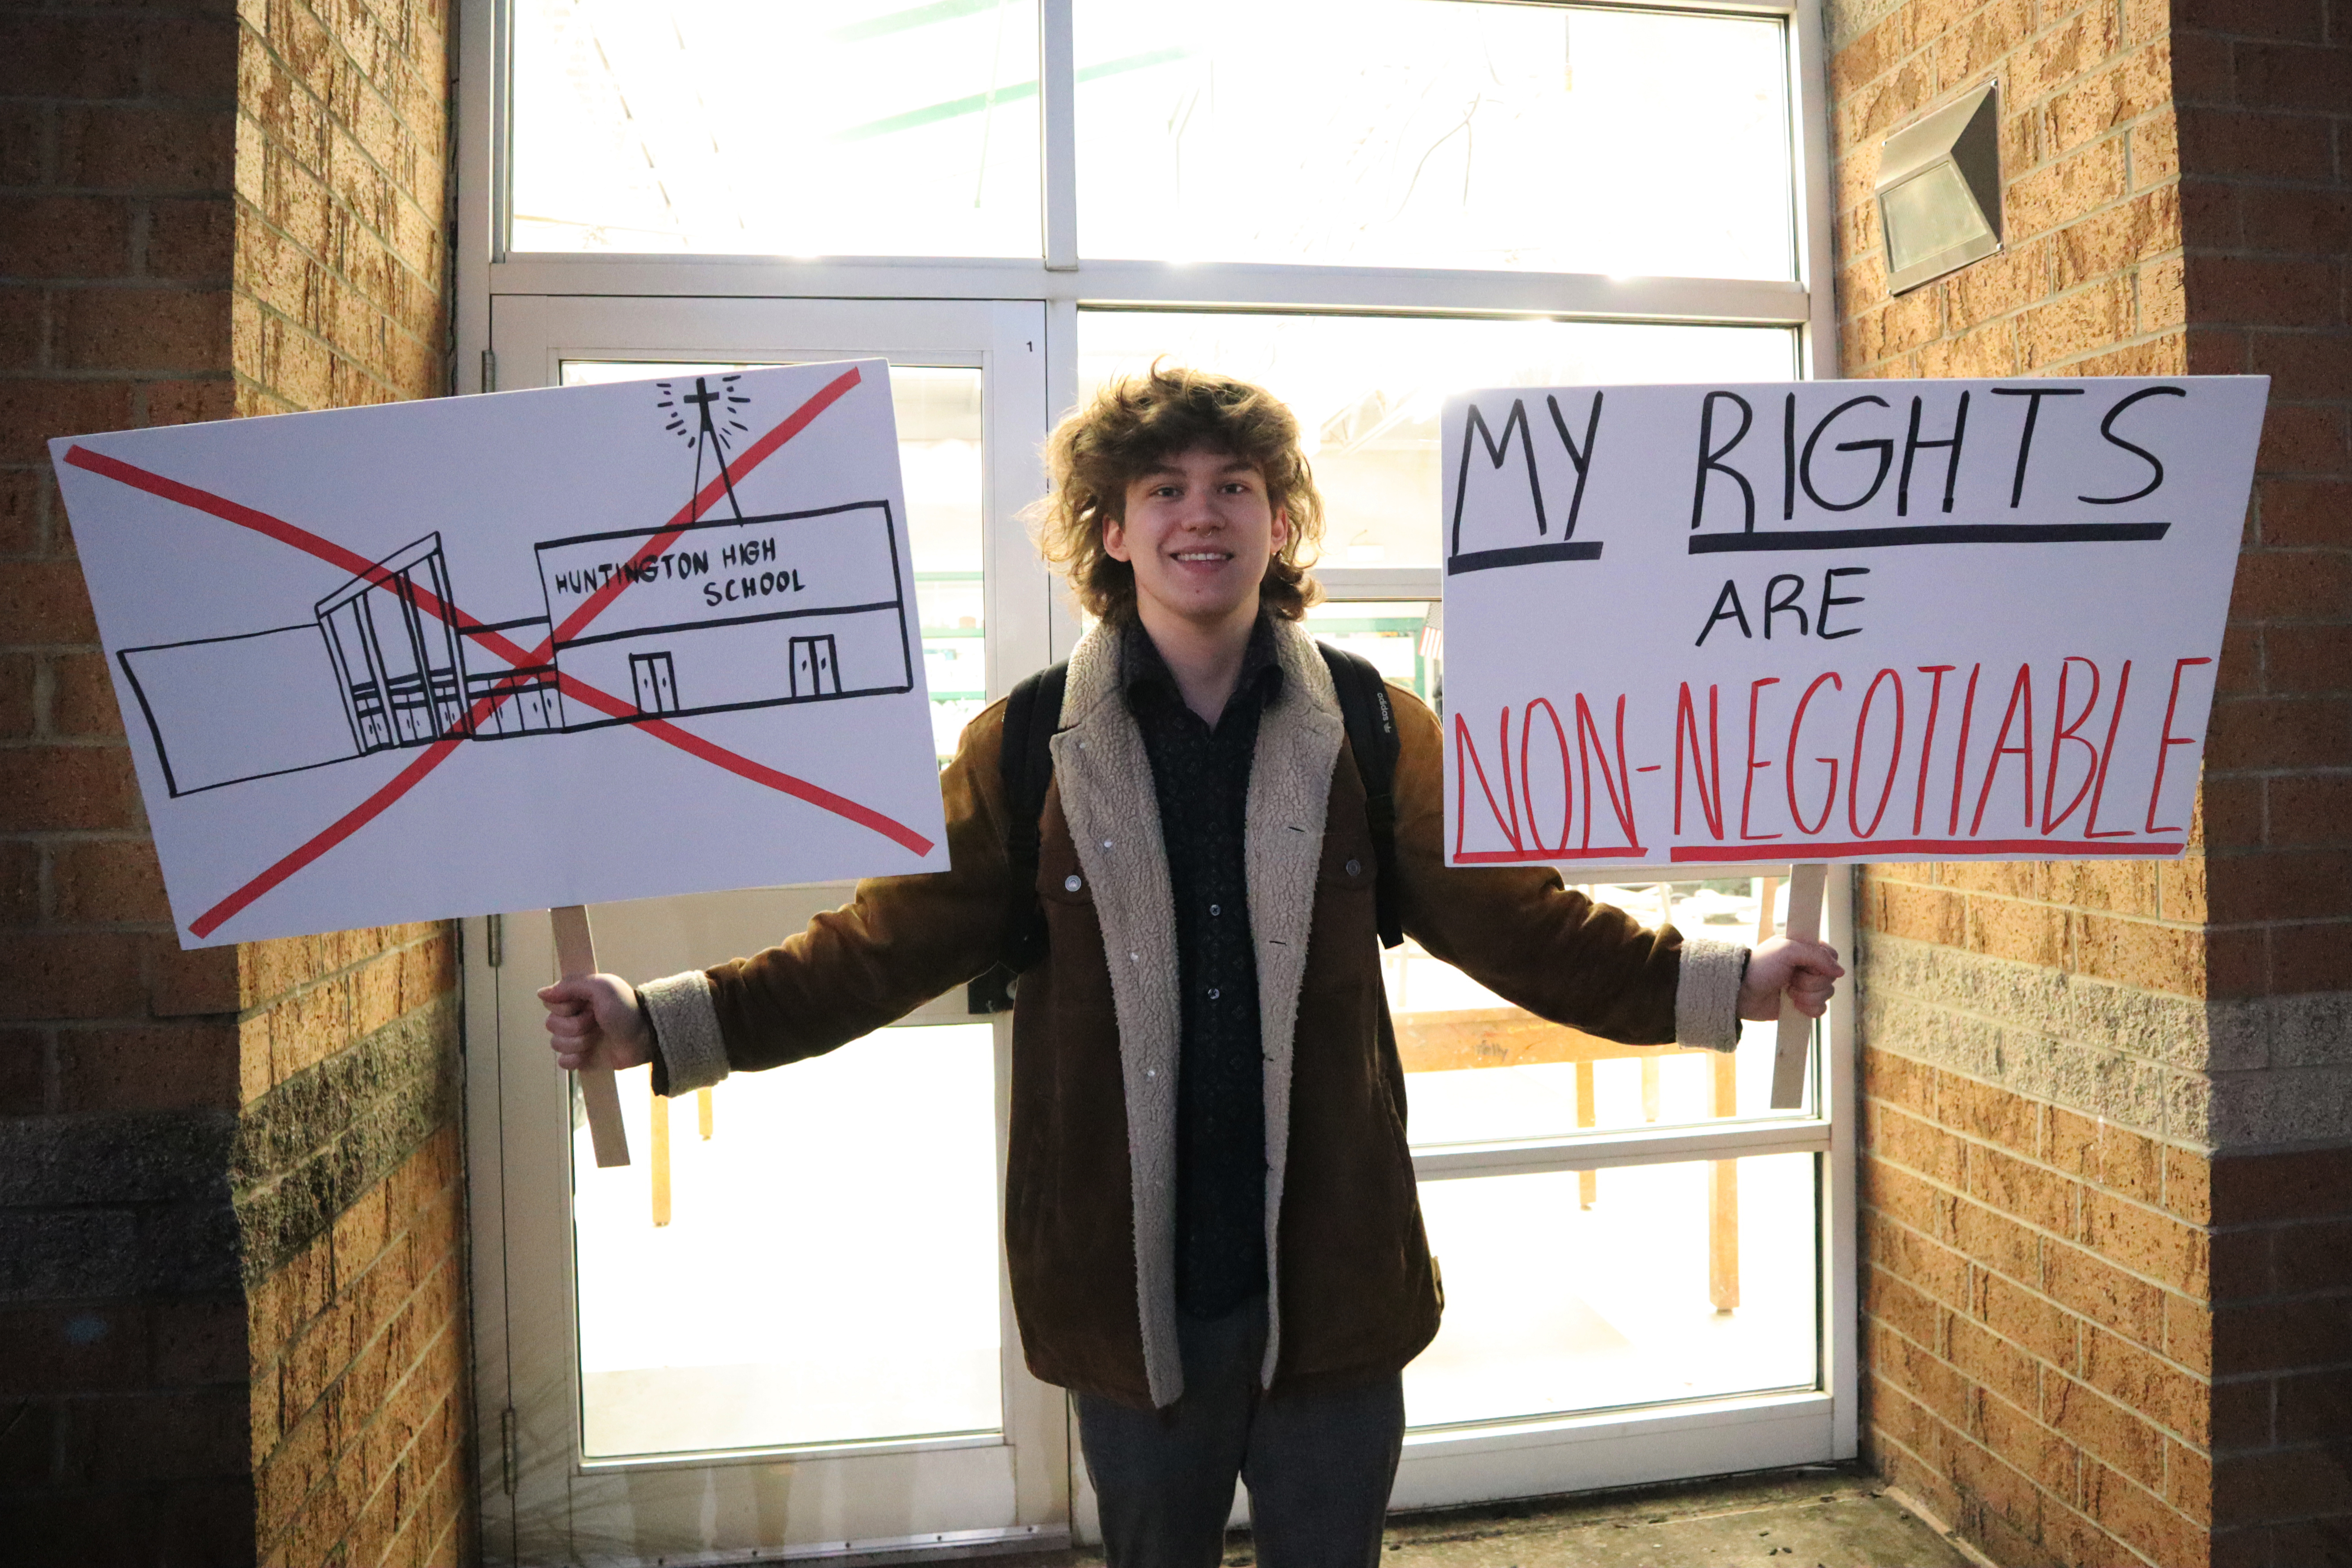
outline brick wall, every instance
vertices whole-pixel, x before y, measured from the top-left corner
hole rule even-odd
[[[2352,1148],[2208,1157],[1883,1048],[1864,1058],[1866,1189],[1864,1348],[1870,1456],[1883,1473],[2011,1568],[2044,1563],[2240,1564],[2287,1568],[2352,1562]]]
[[[264,1563],[299,1568],[313,1563],[448,1563],[470,1558],[470,1483],[465,1458],[470,1417],[465,1393],[464,1273],[458,1232],[461,1154],[455,1127],[447,1124],[252,1289],[248,1309],[255,1354],[251,1421]]]
[[[2352,1563],[2352,1148],[2341,1147],[2214,1160],[2211,1199],[2213,1279],[2212,1332],[2215,1562],[2252,1568]]]
[[[236,172],[237,286],[234,320],[237,412],[250,414],[380,403],[432,395],[446,389],[446,196],[448,56],[446,0],[242,0],[238,68],[240,116]]]
[[[2231,696],[2221,705],[2207,768],[2210,994],[2240,1000],[2242,1047],[2215,1068],[2212,1181],[2215,1560],[2237,1564],[2352,1563],[2352,10],[2315,1],[2181,0],[2171,42],[2180,135],[2189,369],[2270,374],[2273,396],[2233,611]],[[2258,1152],[2280,1142],[2299,1145],[2292,1154]]]
[[[0,1537],[12,1562],[250,1563],[253,1528],[243,1310],[227,1167],[238,1109],[236,1017],[206,999],[229,954],[182,955],[175,942],[85,593],[40,443],[50,435],[227,416],[232,403],[228,339],[235,118],[235,22],[214,6],[13,6],[0,16]]]
[[[245,946],[235,980],[242,1026],[242,1128],[235,1175],[243,1237],[252,1368],[250,1432],[263,1563],[449,1563],[472,1554],[457,1081],[455,928],[419,925]],[[240,7],[231,355],[237,413],[252,415],[430,396],[445,388],[446,7],[429,0],[247,0]]]
[[[470,1556],[453,934],[427,925],[184,953],[173,932],[89,610],[41,444],[48,436],[429,395],[443,390],[446,8],[428,4],[20,4],[0,13],[0,1536],[13,1563],[455,1562]]]
[[[2217,1064],[2213,1139],[2223,1146],[2352,1139],[2352,1055],[2345,1052],[2344,1008],[2352,1002],[2352,326],[2347,326],[2347,245],[2352,245],[2352,15],[2310,3],[2185,2],[2172,40],[2181,143],[2181,204],[2187,276],[2186,367],[2196,374],[2264,374],[2273,379],[2223,669],[2230,684],[2217,706],[2205,779],[2209,875],[2209,995],[2249,999],[2250,1032],[2271,1037],[2266,1054]]]
[[[250,1373],[250,1454],[263,1563],[449,1563],[469,1555],[466,1344],[454,950],[446,926],[418,925],[246,945],[240,952],[246,1100],[231,1170],[242,1239]]]
[[[2254,370],[2277,376],[2224,656],[2191,857],[2178,864],[1874,867],[1861,883],[1866,1444],[1882,1468],[2006,1563],[2352,1561],[2352,1493],[2337,1434],[2352,1426],[2352,1256],[2342,1249],[2352,1178],[2352,727],[2346,468],[2346,119],[2352,73],[2321,0],[2129,0],[2082,6],[2064,0],[1864,0],[1832,11],[1838,275],[1844,374],[1858,375],[2158,374]],[[1885,133],[1993,75],[2002,80],[2005,253],[1890,301],[1869,190]]]
[[[2206,1562],[2212,1482],[2207,1160],[2175,1145],[1886,1049],[1869,1050],[1864,1062],[1866,1398],[1870,1456],[1883,1472],[2008,1564],[2148,1562],[2173,1568]]]

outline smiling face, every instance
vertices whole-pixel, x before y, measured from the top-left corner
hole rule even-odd
[[[1259,590],[1270,560],[1289,538],[1287,513],[1271,504],[1264,477],[1256,468],[1225,451],[1194,447],[1162,459],[1128,482],[1121,519],[1103,522],[1104,550],[1133,568],[1139,605],[1148,627],[1158,615],[1181,619],[1204,629],[1254,621],[1258,612]]]

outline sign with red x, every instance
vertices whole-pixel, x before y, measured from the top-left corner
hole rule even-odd
[[[943,821],[887,365],[857,361],[524,392],[56,439],[51,446],[183,943],[196,946],[475,913],[947,868]]]

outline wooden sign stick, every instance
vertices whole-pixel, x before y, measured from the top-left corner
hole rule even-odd
[[[578,1071],[579,1088],[591,1133],[596,1164],[603,1168],[629,1165],[630,1157],[613,1072],[610,1068],[583,1068]],[[588,914],[583,906],[562,906],[550,910],[560,971],[563,978],[585,977],[597,972]]]
[[[1784,994],[1780,1003],[1778,1038],[1769,1103],[1774,1110],[1799,1108],[1802,1102],[1806,1065],[1814,1021],[1798,1010]],[[1822,862],[1793,864],[1787,887],[1785,935],[1793,940],[1818,942],[1828,867]]]

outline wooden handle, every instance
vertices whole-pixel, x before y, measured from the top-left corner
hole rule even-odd
[[[629,1165],[630,1158],[613,1070],[601,1068],[583,1068],[578,1071],[579,1089],[590,1130],[596,1164],[601,1168]],[[583,906],[563,906],[550,910],[559,966],[563,978],[583,977],[596,973],[593,937],[587,913]]]
[[[1798,1010],[1784,994],[1780,1002],[1778,1038],[1769,1101],[1770,1109],[1793,1109],[1801,1107],[1808,1055],[1815,1021]],[[1825,863],[1800,863],[1792,866],[1787,890],[1785,935],[1793,940],[1818,942],[1826,878]]]

